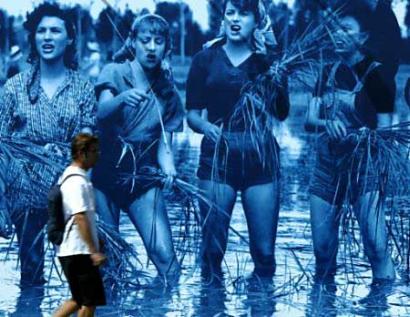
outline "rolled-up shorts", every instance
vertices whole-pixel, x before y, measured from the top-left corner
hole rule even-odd
[[[228,184],[236,190],[243,190],[251,186],[259,185],[278,181],[279,177],[279,167],[280,163],[279,156],[279,147],[276,140],[273,136],[266,137],[264,141],[256,140],[248,133],[238,132],[224,133],[221,141],[217,144],[208,138],[204,137],[201,144],[201,150],[199,166],[197,176],[202,180],[209,180],[224,184]]]
[[[157,161],[157,151],[158,147],[156,143],[141,143],[135,144],[122,155],[123,148],[119,142],[111,145],[110,149],[101,148],[101,156],[92,173],[92,180],[94,187],[102,192],[118,206],[121,208],[127,208],[133,202],[148,191],[153,188],[162,186],[162,181],[158,178],[159,168]]]
[[[379,190],[378,183],[378,178],[374,171],[367,163],[367,156],[356,155],[353,160],[353,156],[354,145],[344,144],[339,144],[331,141],[326,133],[319,136],[316,162],[310,185],[310,194],[314,195],[333,205],[339,205],[343,203],[355,203],[360,196],[366,193]]]
[[[101,306],[106,304],[105,294],[102,279],[98,267],[93,265],[89,255],[81,254],[77,255],[59,257],[60,262],[69,285],[73,300],[80,306]]]

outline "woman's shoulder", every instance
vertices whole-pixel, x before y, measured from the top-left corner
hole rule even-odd
[[[105,78],[105,79],[109,78],[113,79],[123,75],[129,72],[129,64],[126,62],[122,63],[118,63],[113,62],[106,64],[102,69],[99,78]]]
[[[27,69],[9,78],[5,83],[0,89],[0,92],[3,96],[4,94],[8,95],[22,95],[27,94],[27,90],[26,88],[30,77],[30,71]]]
[[[20,72],[9,78],[6,82],[4,86],[5,90],[6,88],[15,87],[22,87],[26,85],[27,79],[28,79],[30,75],[30,71],[29,70],[25,70],[25,71]]]
[[[209,46],[202,49],[194,55],[193,59],[193,63],[198,63],[202,65],[206,65],[214,59],[217,58],[220,48],[221,50],[221,45],[215,44],[210,46]]]
[[[122,63],[110,62],[111,63],[107,63],[102,69],[102,72],[112,72],[119,73],[124,72],[127,68],[127,64],[126,62]]]
[[[96,83],[96,86],[105,85],[110,82],[110,85],[113,85],[118,88],[122,86],[123,84],[123,80],[124,76],[125,76],[131,72],[129,65],[130,64],[126,62],[122,63],[116,63],[112,62],[114,63],[109,63],[104,66],[101,71],[99,75],[98,79]]]

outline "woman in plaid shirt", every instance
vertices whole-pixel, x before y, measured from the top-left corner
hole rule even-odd
[[[75,31],[73,23],[67,19],[67,14],[56,4],[45,3],[40,5],[29,14],[24,26],[27,31],[30,48],[28,62],[32,65],[28,70],[18,74],[7,81],[1,93],[0,102],[0,137],[3,143],[18,144],[20,150],[22,146],[28,147],[29,151],[44,160],[30,158],[26,155],[6,159],[2,152],[3,169],[4,195],[8,203],[8,209],[17,234],[21,264],[21,286],[43,284],[44,250],[44,236],[43,229],[47,219],[47,196],[48,190],[62,172],[70,157],[69,146],[72,138],[81,131],[89,131],[95,124],[94,114],[96,105],[93,86],[79,75],[75,58]]]

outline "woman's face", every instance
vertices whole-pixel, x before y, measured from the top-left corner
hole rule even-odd
[[[35,35],[35,43],[37,51],[41,59],[45,61],[54,61],[63,58],[67,46],[71,44],[72,40],[68,36],[64,21],[58,17],[46,16],[41,19],[41,20],[37,27]]]
[[[164,36],[152,33],[148,27],[142,26],[138,32],[137,37],[134,43],[135,49],[135,55],[138,61],[142,67],[149,70],[154,68],[158,66],[164,58],[165,54],[166,40]]]
[[[235,42],[246,42],[250,40],[255,29],[257,25],[256,21],[255,16],[252,11],[243,10],[236,7],[229,1],[227,4],[224,15],[224,20],[225,32],[228,40]]]
[[[361,32],[361,28],[359,22],[355,18],[351,17],[345,17],[340,20],[339,28],[335,34],[336,46],[336,52],[345,56],[349,56],[357,52],[364,43],[367,37],[365,33]]]

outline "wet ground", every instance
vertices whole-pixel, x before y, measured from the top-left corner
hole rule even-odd
[[[141,261],[140,268],[147,274],[138,277],[139,286],[129,284],[110,300],[110,304],[96,311],[98,316],[311,316],[410,316],[410,290],[402,278],[398,279],[397,283],[373,288],[369,297],[371,278],[370,268],[360,249],[354,249],[348,257],[341,246],[338,262],[338,273],[334,284],[315,284],[313,280],[314,263],[309,222],[308,189],[311,167],[314,161],[313,138],[304,133],[301,124],[301,113],[294,113],[296,119],[279,129],[279,142],[282,147],[282,185],[280,218],[276,248],[277,272],[273,282],[249,278],[253,267],[248,250],[246,225],[239,198],[234,211],[229,243],[223,267],[225,274],[223,280],[210,283],[202,281],[196,255],[198,246],[198,232],[193,220],[189,224],[193,226],[186,237],[180,233],[187,232],[181,223],[183,210],[176,204],[170,205],[169,212],[179,257],[183,259],[182,273],[178,282],[167,288],[156,278],[153,265],[147,262],[142,243],[127,217],[123,214],[121,229],[123,237],[135,247]],[[8,240],[0,239],[0,316],[49,316],[64,299],[70,297],[66,283],[61,281],[52,265],[50,252],[47,260],[48,284],[43,288],[33,288],[21,292],[18,286],[17,246]],[[199,138],[193,134],[182,134],[176,137],[177,161],[181,172],[193,182],[198,155]],[[398,263],[398,268],[404,269],[405,263]]]

